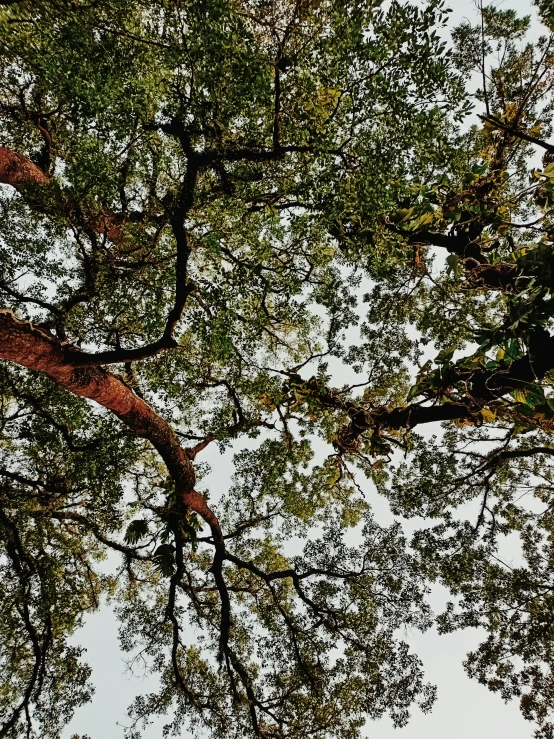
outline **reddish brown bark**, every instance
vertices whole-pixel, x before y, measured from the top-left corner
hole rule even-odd
[[[122,226],[126,225],[128,221],[127,215],[122,213],[115,214],[101,215],[92,221],[92,227],[95,232],[102,235],[104,234],[113,242],[117,244],[122,241],[123,235]]]
[[[15,363],[44,374],[61,387],[76,395],[90,399],[112,412],[138,436],[149,440],[161,456],[176,486],[177,497],[187,507],[198,514],[210,527],[216,543],[222,546],[223,541],[218,520],[201,495],[194,491],[195,473],[191,458],[181,446],[177,436],[171,427],[155,410],[139,397],[120,378],[100,367],[80,367],[73,363],[71,358],[74,353],[67,349],[51,335],[28,322],[17,319],[9,309],[0,309],[0,358]]]
[[[39,167],[26,157],[6,147],[0,147],[0,183],[11,185],[15,188],[26,185],[45,185],[50,183],[50,177]],[[109,239],[115,243],[121,242],[123,235],[122,228],[127,222],[128,218],[126,214],[120,213],[118,214],[104,214],[96,217],[91,224],[92,229],[99,234],[106,234]]]
[[[0,147],[0,183],[11,185],[15,187],[20,185],[33,184],[43,185],[48,184],[50,180],[47,174],[41,169],[27,158],[5,147]]]

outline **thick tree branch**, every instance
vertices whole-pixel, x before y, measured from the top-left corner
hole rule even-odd
[[[345,412],[352,420],[339,431],[334,443],[339,452],[355,449],[360,436],[371,429],[412,429],[419,425],[436,422],[474,417],[486,404],[499,399],[517,389],[526,389],[542,379],[546,373],[554,369],[554,338],[543,329],[538,328],[531,337],[529,353],[514,362],[507,368],[489,370],[484,368],[468,369],[453,365],[443,378],[443,388],[464,386],[466,392],[451,402],[433,405],[413,404],[397,408],[365,408],[356,402],[343,399],[332,391],[318,387],[316,379],[305,382],[293,375],[296,385],[301,385],[324,406]]]
[[[0,183],[12,185],[13,187],[28,185],[44,185],[50,183],[50,178],[43,170],[24,156],[5,147],[0,147]]]
[[[121,380],[104,369],[97,367],[84,368],[73,363],[72,356],[56,339],[28,322],[17,320],[11,310],[2,309],[0,313],[0,359],[4,359],[45,374],[58,385],[78,396],[90,399],[112,412],[138,436],[150,441],[162,458],[175,484],[176,498],[180,505],[197,513],[210,527],[215,547],[215,552],[211,570],[220,595],[222,607],[221,626],[221,649],[226,649],[230,624],[230,602],[223,575],[223,562],[226,556],[225,545],[219,521],[202,496],[194,490],[196,476],[191,457],[181,446],[177,436],[169,424]]]
[[[409,245],[428,245],[446,249],[449,253],[457,255],[461,260],[465,268],[468,279],[475,285],[480,285],[489,289],[513,292],[517,289],[515,283],[518,273],[518,267],[512,263],[503,262],[491,264],[488,259],[482,252],[478,239],[486,225],[475,218],[471,229],[455,228],[449,233],[444,233],[421,230],[412,233],[404,230],[389,221],[385,221],[386,228],[391,231],[404,237]]]
[[[90,399],[112,412],[138,436],[149,440],[159,453],[176,485],[177,493],[183,504],[195,511],[213,528],[220,529],[216,517],[209,509],[202,496],[194,492],[195,475],[192,463],[169,424],[121,380],[104,369],[95,367],[83,368],[73,362],[73,353],[50,335],[27,322],[18,320],[9,309],[1,309],[0,314],[0,358],[43,373],[60,386],[78,396]]]

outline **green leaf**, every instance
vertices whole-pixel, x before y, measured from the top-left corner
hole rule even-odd
[[[409,402],[413,399],[421,395],[426,385],[422,380],[418,380],[415,385],[411,387],[407,396],[407,402]]]
[[[435,364],[442,364],[450,362],[457,347],[452,345],[451,347],[447,347],[441,350],[435,359]]]
[[[488,163],[484,162],[486,163],[478,164],[474,164],[471,168],[472,173],[478,175],[482,175],[486,173],[488,168]]]
[[[399,209],[393,212],[389,216],[390,220],[391,220],[395,223],[402,223],[407,221],[413,216],[415,208],[410,208],[408,209]]]
[[[481,410],[481,415],[485,423],[491,423],[495,421],[496,419],[496,415],[492,410],[485,408]]]
[[[162,544],[155,550],[153,561],[154,561],[155,569],[168,578],[173,574],[175,559],[175,547],[170,544]]]
[[[129,524],[124,537],[125,542],[131,544],[135,544],[148,534],[148,521],[141,519],[136,519]]]
[[[460,274],[461,270],[458,256],[455,254],[450,254],[446,259],[447,270],[447,274],[457,276]]]

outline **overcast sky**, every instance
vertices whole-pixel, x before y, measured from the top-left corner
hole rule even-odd
[[[423,660],[427,679],[439,686],[438,699],[431,714],[423,715],[416,711],[407,727],[395,730],[388,718],[368,724],[364,737],[380,739],[469,739],[532,739],[533,726],[522,719],[516,703],[506,704],[484,687],[466,677],[462,665],[466,653],[479,643],[479,634],[473,629],[439,637],[435,632],[406,634],[405,638]],[[74,734],[87,735],[92,739],[123,739],[123,727],[127,722],[126,709],[136,695],[156,688],[151,679],[128,675],[119,647],[117,635],[117,623],[110,609],[105,607],[87,618],[85,625],[75,636],[72,641],[87,647],[86,659],[93,669],[93,681],[97,689],[92,703],[78,710],[64,734],[64,739],[68,739]],[[211,487],[216,490],[227,487],[231,470],[228,458],[219,461],[215,450],[206,459],[218,471],[210,476]],[[452,8],[451,21],[453,26],[465,18],[475,19],[475,4],[462,0],[450,0],[447,4]],[[496,4],[504,9],[513,8],[521,14],[533,14],[531,3],[526,0],[505,0]],[[144,739],[161,739],[162,721],[146,729],[143,735]],[[377,515],[380,507],[372,500],[372,507]],[[190,736],[183,732],[183,739]]]

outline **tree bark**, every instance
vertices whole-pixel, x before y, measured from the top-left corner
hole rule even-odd
[[[31,184],[44,185],[49,183],[50,179],[48,175],[34,163],[24,156],[6,147],[0,147],[0,183],[12,185],[14,187]]]
[[[198,514],[210,527],[215,540],[220,545],[223,541],[218,520],[201,495],[194,491],[196,477],[192,461],[186,450],[182,448],[173,429],[155,410],[139,397],[120,378],[100,367],[80,367],[71,360],[74,353],[47,332],[35,327],[29,322],[18,320],[10,309],[0,309],[0,358],[42,373],[58,385],[78,396],[90,399],[112,412],[138,436],[150,441],[162,458],[175,484],[177,498],[185,506]]]
[[[6,147],[0,147],[0,183],[10,185],[17,189],[23,186],[36,185],[46,185],[52,182],[50,176],[42,169],[26,157]],[[123,239],[122,227],[130,222],[134,222],[141,219],[142,213],[116,213],[112,214],[101,214],[92,219],[90,226],[95,233],[105,235],[115,244],[121,243]]]

